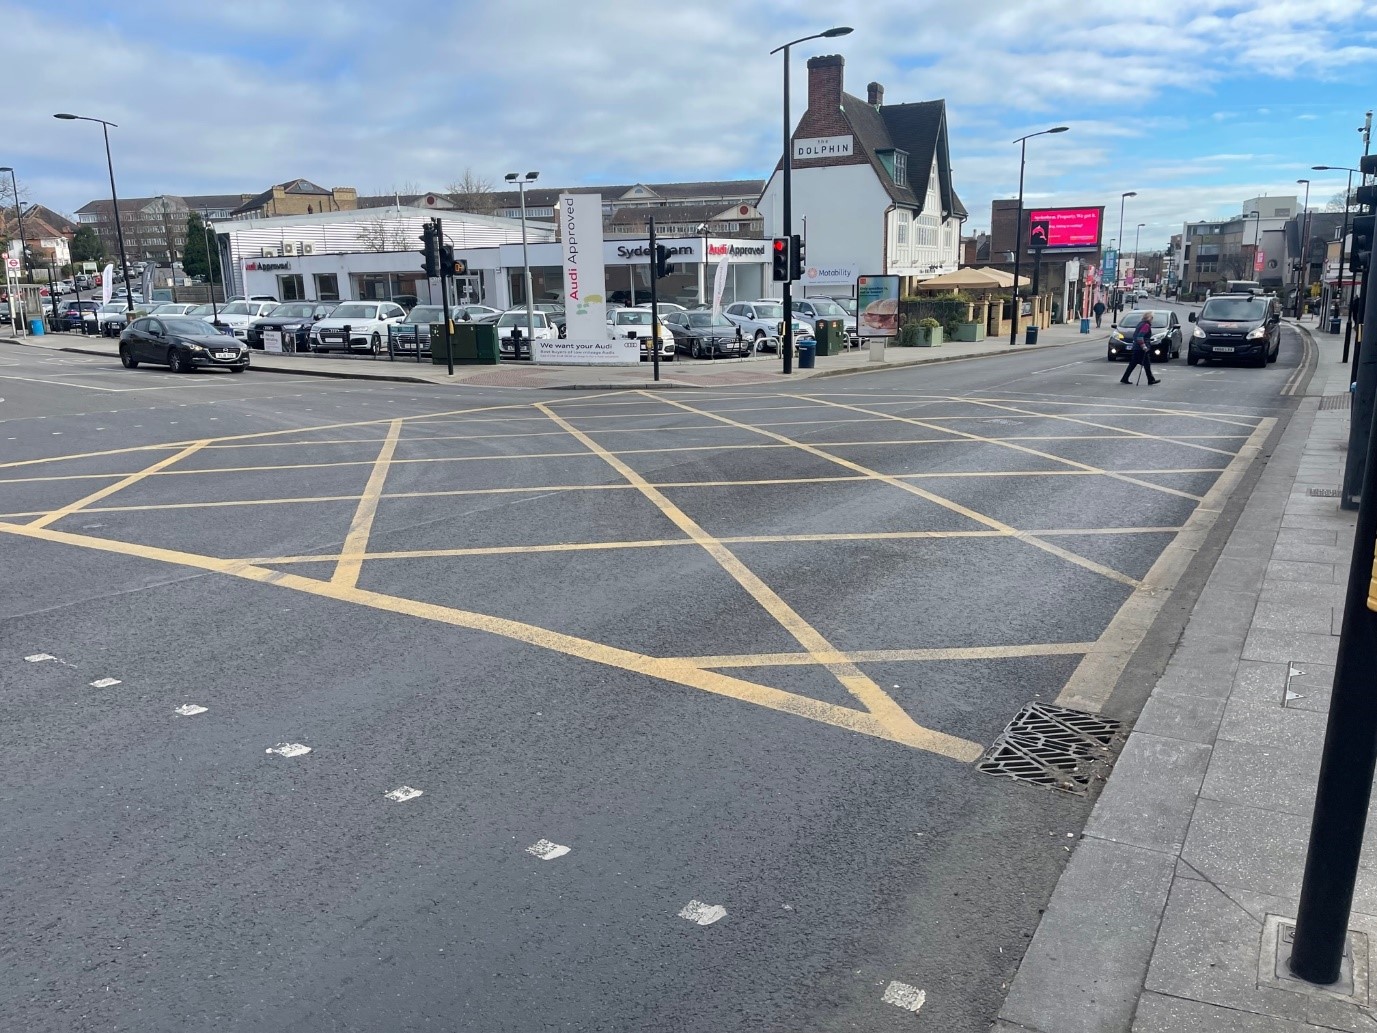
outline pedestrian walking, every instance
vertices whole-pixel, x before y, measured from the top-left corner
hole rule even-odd
[[[1129,384],[1131,375],[1136,367],[1141,367],[1146,374],[1149,386],[1155,385],[1161,381],[1153,375],[1150,355],[1153,324],[1153,316],[1151,310],[1143,313],[1142,319],[1134,330],[1131,342],[1129,364],[1121,380],[1122,384]]]
[[[1103,299],[1097,299],[1092,309],[1096,322],[1096,327],[1100,328],[1102,324],[1102,318],[1106,308]]]

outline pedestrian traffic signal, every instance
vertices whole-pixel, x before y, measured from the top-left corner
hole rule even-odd
[[[657,279],[663,278],[670,275],[671,269],[669,263],[670,253],[669,249],[665,246],[657,244],[655,250],[655,275]]]
[[[436,229],[433,223],[427,222],[423,227],[420,239],[423,244],[422,252],[423,258],[423,270],[427,278],[439,277],[439,258],[437,234]]]
[[[467,261],[464,259],[457,259],[453,258],[451,253],[451,261],[450,270],[452,275],[461,276],[467,275]]]
[[[790,239],[783,237],[775,237],[772,242],[772,281],[777,282],[787,282],[790,278]]]
[[[1352,223],[1352,240],[1350,256],[1350,272],[1356,276],[1364,274],[1369,268],[1373,249],[1374,231],[1377,227],[1377,214],[1354,216]]]
[[[803,238],[799,235],[793,235],[791,239],[792,246],[790,250],[790,274],[789,279],[793,281],[803,280],[804,256],[804,245]]]

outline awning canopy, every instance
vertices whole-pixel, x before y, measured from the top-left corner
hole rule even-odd
[[[958,290],[963,289],[988,290],[1013,287],[1014,278],[1013,274],[989,267],[966,267],[919,282],[914,286],[919,290]],[[1019,276],[1020,286],[1030,283],[1028,277]]]

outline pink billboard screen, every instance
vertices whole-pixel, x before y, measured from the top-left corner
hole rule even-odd
[[[1098,207],[1084,208],[1060,208],[1033,210],[1028,212],[1029,225],[1024,229],[1030,247],[1042,246],[1049,250],[1062,249],[1094,249],[1100,246],[1102,217],[1103,209]]]

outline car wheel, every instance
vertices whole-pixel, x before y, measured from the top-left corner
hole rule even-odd
[[[133,358],[131,351],[127,345],[120,346],[120,357],[122,365],[128,369],[136,369],[139,365],[139,361]]]
[[[766,339],[766,333],[759,329],[755,332],[754,339],[753,351],[760,351],[764,350],[764,343]]]
[[[375,332],[371,338],[369,351],[374,356],[379,355],[381,350],[381,339],[379,334]]]
[[[1188,352],[1187,357],[1187,364],[1190,366],[1196,366],[1199,362],[1199,357],[1192,352]]]
[[[696,340],[691,343],[690,352],[691,357],[695,359],[702,359],[702,349],[700,343]]]
[[[176,373],[185,373],[190,371],[190,365],[180,351],[175,348],[169,348],[167,355],[167,364],[171,372]]]

